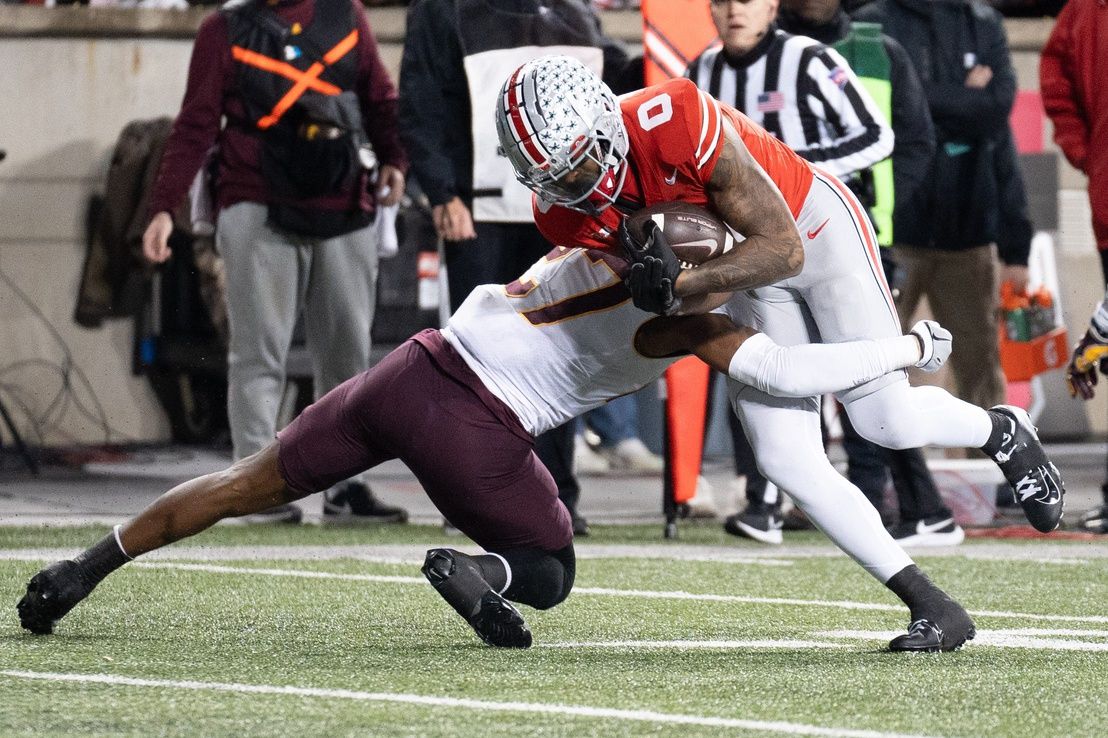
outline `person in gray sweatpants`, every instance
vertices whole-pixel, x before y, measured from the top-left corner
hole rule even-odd
[[[250,0],[209,14],[196,35],[184,99],[168,139],[150,201],[151,219],[143,238],[143,254],[150,263],[163,263],[170,255],[171,215],[215,146],[216,245],[225,262],[229,325],[228,412],[236,461],[250,456],[273,442],[285,380],[286,364],[296,322],[302,315],[317,398],[368,367],[377,273],[377,247],[373,221],[376,205],[394,205],[403,193],[408,160],[398,137],[396,90],[383,65],[363,7],[354,0],[289,0],[276,5]],[[325,491],[324,520],[347,522],[404,522],[406,511],[381,504],[357,477]],[[246,522],[300,522],[301,508],[275,499],[272,508],[241,518]],[[371,160],[378,162],[375,185],[371,178]]]

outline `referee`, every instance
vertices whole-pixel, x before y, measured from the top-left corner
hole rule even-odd
[[[723,46],[709,49],[691,63],[685,74],[700,88],[747,115],[805,159],[850,184],[850,176],[888,157],[893,149],[893,133],[886,118],[860,84],[846,62],[836,51],[807,37],[789,35],[776,26],[778,0],[710,0],[711,14]]]

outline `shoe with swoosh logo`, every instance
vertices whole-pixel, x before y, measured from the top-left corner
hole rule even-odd
[[[1050,532],[1058,527],[1064,511],[1064,482],[1058,469],[1048,458],[1027,412],[1020,407],[999,404],[988,411],[994,426],[992,435],[982,450],[996,462],[1013,489],[1015,496],[1032,526],[1041,532]]]
[[[940,515],[913,521],[903,521],[899,524],[890,528],[889,533],[898,544],[905,547],[943,546],[952,546],[961,544],[965,536],[964,530],[956,523],[950,515]]]
[[[765,506],[751,505],[744,511],[726,518],[724,526],[725,531],[735,536],[748,538],[763,543],[771,545],[781,545],[783,541],[782,529],[783,525],[781,511],[771,506]]]
[[[912,612],[913,619],[906,634],[898,636],[889,643],[889,650],[895,652],[924,653],[933,653],[957,651],[976,636],[976,630],[972,619],[963,607],[943,592],[939,591],[938,597],[925,605]]]

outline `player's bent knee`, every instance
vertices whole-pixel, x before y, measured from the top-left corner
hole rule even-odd
[[[854,418],[855,416],[849,417],[859,435],[871,442],[888,449],[899,450],[915,448],[924,445],[918,426],[911,422],[911,417],[896,417],[892,413],[879,417]]]
[[[542,551],[537,549],[520,549],[500,553],[512,569],[512,582],[503,594],[509,599],[541,610],[550,609],[564,601],[571,591],[575,578],[575,556],[572,544],[555,552]]]

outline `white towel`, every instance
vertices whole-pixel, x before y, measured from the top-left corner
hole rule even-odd
[[[382,259],[387,259],[397,255],[399,247],[396,224],[399,208],[399,204],[388,206],[377,204],[376,228],[378,257]]]

